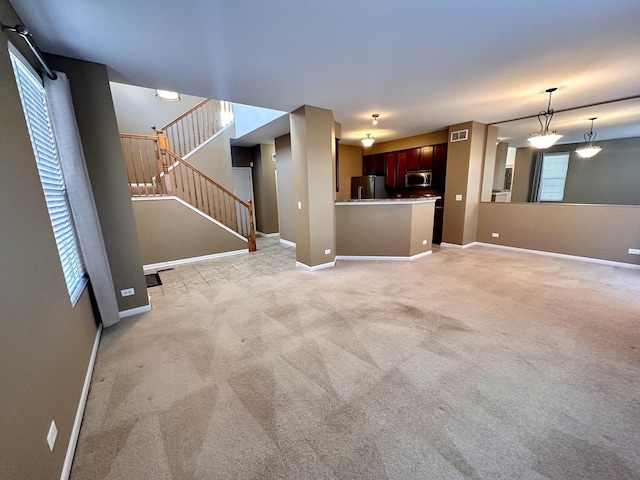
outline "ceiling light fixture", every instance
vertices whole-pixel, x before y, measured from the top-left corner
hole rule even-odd
[[[180,94],[177,92],[170,91],[166,90],[156,89],[156,93],[155,96],[159,99],[164,101],[175,102],[180,101],[181,99]]]
[[[585,158],[590,158],[596,155],[601,151],[601,147],[593,145],[593,140],[595,140],[597,133],[593,131],[593,125],[594,121],[598,117],[593,117],[589,119],[591,122],[591,126],[590,131],[584,134],[584,138],[587,144],[583,146],[576,149],[576,151],[580,157]]]
[[[539,133],[528,135],[527,139],[535,148],[542,149],[548,148],[557,142],[563,136],[557,134],[555,130],[551,131],[549,130],[550,124],[554,111],[551,107],[551,96],[553,92],[557,90],[557,88],[550,88],[545,91],[549,94],[549,103],[546,111],[541,111],[537,116],[541,129]],[[544,124],[542,119],[544,116]]]
[[[379,114],[374,114],[372,115],[373,119],[372,123],[374,126],[378,124],[378,120]]]
[[[375,137],[371,136],[371,134],[369,133],[367,133],[365,138],[362,138],[361,141],[363,146],[367,148],[372,146],[375,141]]]

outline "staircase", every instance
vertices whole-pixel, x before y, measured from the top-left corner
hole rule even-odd
[[[176,196],[220,223],[247,239],[249,252],[256,251],[256,238],[253,217],[253,206],[251,202],[245,202],[191,165],[184,158],[208,140],[232,121],[231,104],[211,99],[207,99],[159,130],[152,129],[152,135],[120,134],[121,142],[131,195],[133,197]]]

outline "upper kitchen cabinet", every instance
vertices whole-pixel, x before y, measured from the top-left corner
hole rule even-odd
[[[385,175],[385,185],[388,190],[393,190],[405,187],[405,176],[407,172],[425,170],[432,170],[432,188],[443,190],[445,185],[445,179],[447,155],[447,143],[431,146],[427,146],[391,152],[366,155],[362,157],[363,165],[363,175]]]
[[[407,150],[397,152],[396,169],[396,181],[395,188],[405,187],[405,176],[407,172]]]
[[[362,171],[364,175],[385,175],[385,154],[373,154],[363,156]]]
[[[375,170],[375,166],[374,159],[373,155],[365,155],[362,159],[362,175],[374,175]]]
[[[444,190],[445,186],[447,157],[447,149],[448,145],[446,143],[433,146],[433,174],[432,187],[437,189]]]
[[[421,148],[414,148],[406,151],[407,153],[407,171],[416,171],[420,170],[420,154]]]
[[[419,170],[432,170],[433,168],[434,146],[428,146],[420,148],[420,153]]]
[[[396,188],[397,170],[397,153],[395,152],[385,153],[385,174],[386,180],[385,185],[387,189],[392,189]]]

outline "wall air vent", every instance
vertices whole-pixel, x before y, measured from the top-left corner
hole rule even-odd
[[[464,129],[464,130],[455,131],[451,132],[450,142],[464,141],[468,139],[468,129]]]

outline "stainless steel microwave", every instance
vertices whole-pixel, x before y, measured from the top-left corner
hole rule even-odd
[[[427,187],[431,186],[432,180],[432,170],[425,170],[423,171],[409,172],[405,174],[405,187]]]

